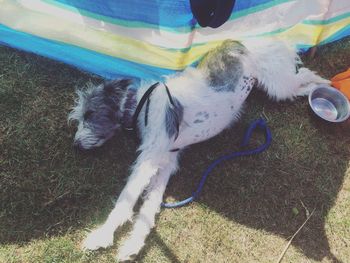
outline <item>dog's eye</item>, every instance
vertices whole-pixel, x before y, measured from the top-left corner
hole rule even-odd
[[[85,112],[83,117],[85,118],[83,119],[88,119],[93,113],[93,111],[91,110],[89,110]]]

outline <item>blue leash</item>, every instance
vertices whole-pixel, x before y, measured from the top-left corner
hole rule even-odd
[[[217,165],[224,161],[238,157],[243,156],[251,155],[260,153],[267,149],[271,145],[272,137],[271,132],[267,126],[266,122],[262,119],[258,119],[251,124],[245,134],[241,147],[247,146],[251,137],[253,131],[257,128],[259,128],[265,131],[265,135],[266,139],[265,143],[253,149],[237,152],[233,152],[227,155],[221,157],[212,162],[208,168],[204,172],[201,179],[196,191],[192,195],[192,196],[188,198],[178,202],[172,203],[162,203],[162,207],[167,208],[174,208],[183,206],[191,202],[195,199],[197,199],[203,187],[208,176]]]

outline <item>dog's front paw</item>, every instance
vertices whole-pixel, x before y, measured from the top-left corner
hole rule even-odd
[[[112,245],[113,243],[113,237],[114,233],[111,230],[101,227],[92,231],[86,238],[83,242],[82,247],[83,250],[96,250],[100,248],[105,248]]]
[[[128,239],[122,246],[119,250],[119,252],[117,256],[117,260],[120,262],[129,262],[134,260],[141,249],[143,247],[144,243],[142,240],[130,239]]]

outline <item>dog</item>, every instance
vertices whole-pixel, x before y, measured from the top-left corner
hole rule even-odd
[[[119,79],[79,91],[75,106],[69,115],[69,120],[76,120],[79,124],[73,141],[76,148],[87,150],[101,146],[123,129],[137,128],[140,139],[139,154],[133,166],[131,174],[114,207],[104,224],[91,232],[83,242],[83,249],[94,250],[112,245],[115,230],[133,217],[133,208],[140,196],[144,198],[143,203],[136,218],[130,235],[119,250],[117,258],[120,262],[134,259],[144,245],[146,238],[155,224],[155,217],[160,209],[164,192],[170,176],[178,169],[178,154],[189,145],[209,139],[232,125],[241,116],[243,104],[253,87],[263,89],[271,99],[279,101],[307,95],[315,84],[330,82],[303,66],[296,50],[282,41],[275,39],[238,41],[226,40],[219,46],[206,54],[196,67],[189,67],[182,72],[166,77],[164,82],[155,84],[151,81],[142,81],[139,85],[128,79]],[[137,108],[141,101],[146,105]],[[148,90],[151,85],[152,91]]]

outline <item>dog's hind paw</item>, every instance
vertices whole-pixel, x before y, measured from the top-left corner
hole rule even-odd
[[[125,263],[134,262],[135,258],[136,260],[137,254],[127,255],[119,255],[118,253],[117,260],[117,261],[121,263]]]
[[[114,233],[108,229],[102,227],[94,230],[89,234],[83,242],[82,247],[83,250],[96,250],[100,248],[105,248],[110,246],[113,245],[113,235]]]
[[[145,243],[140,240],[130,239],[128,239],[121,247],[117,256],[117,260],[120,262],[129,262],[135,260],[139,251],[140,251],[144,244]]]

